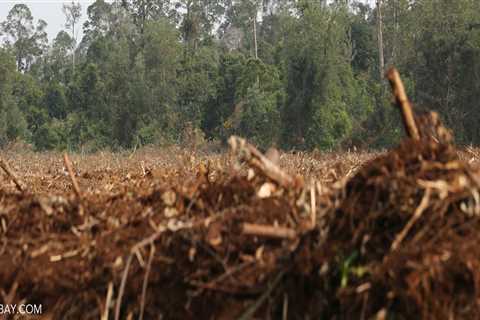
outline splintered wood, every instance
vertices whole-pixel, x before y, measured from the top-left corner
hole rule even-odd
[[[81,199],[82,195],[77,181],[69,158],[67,153],[65,153],[64,156],[64,163],[67,170],[71,179],[74,191],[78,199]]]
[[[242,159],[252,166],[256,168],[266,176],[281,186],[286,188],[294,186],[295,180],[289,175],[283,171],[273,162],[265,156],[256,148],[250,144],[244,139],[236,136],[232,136],[229,140],[229,144],[231,147],[232,151],[238,153]]]
[[[282,227],[277,227],[265,225],[261,225],[248,223],[244,223],[242,228],[242,232],[247,235],[251,235],[258,236],[273,238],[278,238],[283,239],[281,238],[295,239],[297,235],[294,229]]]
[[[416,125],[412,107],[410,103],[406,94],[404,86],[399,74],[396,68],[390,68],[387,73],[387,77],[391,85],[392,89],[396,102],[397,106],[400,108],[403,121],[406,131],[409,137],[415,140],[419,140],[420,136]]]
[[[2,159],[0,159],[0,166],[6,173],[11,179],[14,183],[18,191],[22,192],[25,188],[24,189],[23,185],[13,172],[13,171],[10,167],[7,162],[6,162]]]

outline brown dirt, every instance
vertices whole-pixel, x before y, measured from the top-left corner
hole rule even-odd
[[[480,252],[476,245],[480,241],[479,174],[471,162],[477,161],[475,148],[459,153],[449,142],[424,139],[420,142],[405,140],[396,149],[383,153],[294,153],[280,155],[281,168],[295,178],[295,184],[285,189],[228,154],[206,155],[180,149],[143,149],[131,154],[100,153],[93,155],[70,155],[83,198],[76,199],[61,154],[6,150],[1,154],[28,189],[19,193],[4,173],[0,178],[0,303],[42,303],[43,319],[98,319],[108,311],[110,319],[115,319],[117,307],[121,319],[138,318],[144,305],[143,319],[294,319],[307,318],[338,319],[349,318],[368,319],[386,314],[397,319],[426,318],[476,318],[478,313]],[[276,232],[286,230],[294,236],[272,236],[252,235],[245,231],[245,224],[265,226]],[[108,287],[114,288],[106,308]],[[317,223],[312,228],[311,217],[314,210]],[[390,249],[395,241],[399,246],[394,250]],[[399,236],[410,223],[404,237]],[[419,219],[411,222],[416,211]]]

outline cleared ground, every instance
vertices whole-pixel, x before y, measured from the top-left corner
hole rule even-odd
[[[142,317],[146,319],[290,319],[346,317],[369,318],[381,312],[404,318],[423,312],[424,317],[448,318],[449,312],[459,318],[468,318],[478,310],[477,267],[480,256],[467,256],[478,237],[473,235],[479,224],[476,203],[478,196],[477,149],[459,152],[448,144],[406,141],[392,152],[281,153],[279,169],[239,146],[235,153],[207,154],[176,148],[157,149],[147,148],[123,154],[105,152],[89,155],[69,155],[81,195],[76,195],[61,153],[33,153],[14,146],[1,153],[24,189],[20,192],[7,174],[2,173],[0,180],[0,302],[4,304],[27,302],[42,305],[43,318],[66,319],[118,319]],[[427,234],[439,239],[424,242]],[[454,233],[459,224],[466,228]]]

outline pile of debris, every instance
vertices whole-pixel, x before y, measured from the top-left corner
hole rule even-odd
[[[276,304],[269,295],[276,286],[269,288],[273,279],[278,284],[291,265],[291,259],[305,235],[315,229],[315,219],[307,203],[303,178],[290,176],[243,139],[232,137],[231,144],[240,159],[231,172],[215,173],[208,163],[200,165],[192,182],[184,185],[158,186],[151,191],[131,190],[110,195],[82,192],[68,156],[63,159],[73,187],[73,194],[52,195],[29,193],[28,189],[4,162],[6,171],[15,183],[17,191],[0,190],[2,236],[0,246],[0,270],[1,304],[13,304],[25,301],[43,306],[44,317],[56,319],[121,319],[135,317],[148,319],[162,317],[166,319],[229,319],[256,313],[266,314],[264,303],[267,298],[269,307]]]
[[[207,164],[199,165],[197,178],[190,183],[105,195],[81,192],[67,156],[64,163],[71,176],[74,194],[42,195],[30,193],[5,163],[1,164],[17,185],[18,192],[0,190],[0,294],[0,304],[25,303],[42,304],[45,319],[237,319],[356,318],[360,319],[461,318],[475,318],[479,311],[480,251],[477,245],[480,239],[480,175],[478,170],[459,158],[450,134],[441,124],[434,113],[414,117],[396,71],[391,70],[389,77],[409,135],[397,148],[368,162],[347,181],[338,181],[329,189],[314,181],[305,182],[302,177],[289,175],[243,139],[232,137],[229,141],[238,161],[231,171],[217,174],[212,180],[212,168]]]
[[[328,235],[319,250],[326,273],[321,277],[323,294],[327,297],[335,297],[326,299],[321,315],[327,318],[344,316],[368,319],[373,317],[405,319],[414,318],[449,319],[472,319],[478,317],[480,297],[480,250],[477,244],[480,240],[480,171],[459,158],[449,131],[442,126],[435,112],[416,117],[412,123],[404,116],[409,136],[395,149],[366,164],[345,186],[338,203],[327,217]],[[401,97],[397,99],[401,108],[410,108]],[[390,71],[390,79],[395,78],[395,71]],[[399,85],[394,81],[394,90]]]

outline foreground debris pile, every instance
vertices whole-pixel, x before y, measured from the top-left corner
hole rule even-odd
[[[233,139],[242,158],[251,165],[238,163],[228,172],[218,170],[208,163],[201,163],[194,169],[196,177],[167,185],[161,182],[162,173],[143,168],[142,179],[127,173],[126,182],[136,185],[112,192],[95,190],[87,192],[77,180],[102,180],[96,173],[75,174],[69,159],[65,157],[65,168],[55,180],[62,180],[72,192],[53,194],[42,192],[30,192],[28,186],[2,188],[0,217],[2,232],[0,251],[0,281],[2,292],[1,302],[5,304],[18,303],[23,300],[43,306],[43,311],[55,319],[125,318],[142,314],[145,319],[157,318],[161,315],[165,319],[213,318],[230,319],[245,314],[267,312],[264,305],[254,305],[275,278],[279,282],[291,267],[291,259],[300,246],[303,235],[312,232],[315,225],[305,196],[303,178],[287,175],[242,139]],[[73,186],[69,186],[69,175]]]
[[[324,306],[329,317],[337,314],[368,318],[380,313],[407,319],[417,317],[439,319],[451,318],[460,319],[472,319],[478,316],[480,250],[478,246],[480,235],[479,171],[458,159],[457,153],[451,144],[431,138],[425,138],[420,141],[406,139],[399,147],[367,164],[346,184],[341,201],[328,218],[329,233],[324,246],[318,251],[324,255],[323,262],[330,264],[328,273],[322,278],[323,284],[335,297],[336,309],[331,309],[331,305]],[[335,281],[340,281],[343,287],[336,292]]]
[[[108,191],[85,187],[79,179],[88,179],[100,185],[103,176],[97,172],[76,174],[67,157],[65,174],[56,178],[57,192],[51,194],[36,190],[18,178],[14,188],[3,180],[0,192],[0,304],[25,302],[42,305],[43,317],[55,319],[269,319],[385,319],[389,318],[474,319],[479,312],[480,272],[480,175],[478,170],[459,158],[449,133],[440,123],[434,113],[415,118],[417,136],[404,139],[397,148],[368,161],[358,170],[345,170],[344,178],[328,186],[318,181],[287,173],[242,139],[233,137],[230,141],[236,160],[226,166],[202,161],[193,171],[195,176],[188,178],[180,175],[166,184],[163,174],[143,165],[140,178],[129,174]],[[59,180],[65,186],[63,192],[58,191]]]

